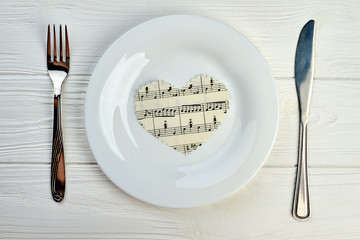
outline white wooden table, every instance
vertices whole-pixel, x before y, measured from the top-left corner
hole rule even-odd
[[[0,4],[0,238],[43,239],[100,239],[199,239],[203,240],[228,239],[360,239],[360,2],[355,0],[289,1],[285,0],[237,1],[224,0],[168,1],[153,0],[133,1],[82,1],[70,0],[54,1],[2,0]],[[178,13],[197,14],[213,18],[232,26],[250,39],[264,55],[276,79],[280,102],[280,125],[275,145],[264,166],[252,181],[234,195],[214,204],[191,209],[167,209],[146,204],[129,196],[109,181],[97,164],[88,146],[84,126],[84,100],[90,76],[99,59],[112,42],[129,29],[151,18]],[[298,110],[294,79],[294,59],[298,35],[302,27],[310,19],[316,19],[315,77],[308,136],[308,155],[312,218],[302,223],[293,219],[291,211],[297,156],[298,130]],[[66,198],[61,204],[52,200],[49,183],[53,110],[52,84],[46,71],[46,26],[50,23],[65,23],[69,26],[72,59],[70,76],[63,85],[63,118],[67,179]]]

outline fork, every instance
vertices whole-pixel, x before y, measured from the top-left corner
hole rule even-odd
[[[58,58],[58,54],[56,46],[56,40],[55,25],[53,25],[53,48],[51,45],[51,28],[48,24],[47,49],[47,65],[48,73],[54,85],[54,110],[53,135],[51,165],[51,190],[53,199],[57,202],[59,202],[63,200],[65,192],[65,184],[66,180],[65,173],[65,163],[62,128],[61,113],[61,87],[69,72],[70,58],[70,53],[67,28],[65,24],[65,46],[63,49],[63,40],[62,36],[63,28],[60,24],[60,37],[59,41],[60,49],[60,59]]]

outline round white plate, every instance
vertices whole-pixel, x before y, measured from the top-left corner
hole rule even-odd
[[[228,196],[236,191],[251,179],[262,166],[272,147],[277,131],[279,114],[278,99],[275,83],[268,65],[261,54],[244,36],[232,28],[220,22],[199,16],[185,15],[172,15],[154,19],[135,27],[116,40],[103,56],[95,69],[90,81],[86,98],[85,113],[86,132],[91,149],[98,163],[107,176],[120,188],[136,198],[155,205],[178,208],[191,207],[212,203]],[[180,88],[194,77],[203,74],[214,77],[222,82],[228,87],[231,99],[228,114],[213,136],[195,151],[188,155],[177,152],[152,136],[138,123],[135,113],[135,94],[143,84],[156,80],[164,80]]]

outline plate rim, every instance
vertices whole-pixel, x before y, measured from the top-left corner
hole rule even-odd
[[[86,137],[91,151],[97,163],[100,167],[104,173],[117,187],[135,198],[154,205],[162,207],[175,208],[188,208],[200,206],[210,204],[216,202],[229,196],[243,188],[247,183],[253,179],[263,166],[268,158],[273,148],[278,132],[280,116],[280,111],[279,98],[277,86],[275,79],[268,63],[265,58],[257,47],[245,36],[240,32],[231,26],[225,23],[212,18],[206,17],[200,15],[186,14],[173,14],[164,16],[156,17],[141,23],[131,28],[127,31],[122,34],[118,37],[113,42],[105,51],[102,55],[93,71],[87,88],[85,101],[84,108],[84,117]],[[269,147],[266,153],[259,166],[252,173],[250,177],[245,181],[241,184],[237,184],[233,191],[224,196],[219,196],[212,199],[207,202],[204,202],[200,204],[191,204],[181,205],[177,206],[172,204],[159,204],[156,200],[155,202],[148,199],[144,199],[138,196],[117,183],[117,181],[113,179],[113,177],[108,174],[105,166],[98,159],[97,153],[95,153],[96,146],[92,145],[89,135],[89,117],[86,116],[89,115],[89,90],[92,84],[94,77],[94,73],[97,72],[100,66],[105,60],[106,56],[117,44],[124,37],[130,32],[144,25],[148,24],[153,21],[167,18],[169,17],[190,17],[201,18],[219,23],[225,27],[230,28],[238,34],[239,34],[248,41],[259,54],[262,58],[267,70],[271,77],[274,92],[274,96],[276,99],[276,106],[275,104],[276,112],[276,124],[273,137],[271,143],[269,141]]]

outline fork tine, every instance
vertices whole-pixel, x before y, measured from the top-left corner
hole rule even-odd
[[[50,29],[50,23],[48,26],[48,30],[47,45],[47,61],[50,62],[51,62],[51,54],[52,56],[51,51],[51,38],[50,34],[51,36]]]
[[[60,25],[60,39],[59,37],[60,45],[60,61],[64,61],[63,56],[63,45],[62,41],[63,43],[62,32],[62,25]]]
[[[54,33],[53,32],[54,36],[54,61],[57,61],[57,55],[56,40],[55,25],[53,25],[53,29]]]
[[[70,50],[68,38],[67,25],[65,25],[65,40],[66,56],[66,60],[67,62],[70,61]]]

